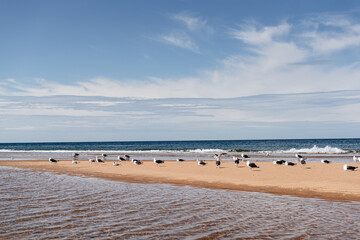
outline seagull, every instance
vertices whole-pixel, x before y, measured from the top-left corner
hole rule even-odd
[[[306,164],[305,158],[299,158],[300,164],[303,166],[307,165]]]
[[[118,156],[118,160],[121,161],[126,161],[126,159],[124,157]]]
[[[79,155],[79,153],[73,153],[73,158],[77,158]]]
[[[140,165],[144,162],[139,161],[141,160],[132,159],[132,162],[136,165]]]
[[[59,161],[54,159],[55,158],[49,158],[49,161],[52,163],[57,163]]]
[[[285,165],[288,166],[292,166],[296,165],[296,163],[285,161]]]
[[[322,159],[321,162],[322,163],[327,164],[331,163],[331,161]]]
[[[241,154],[242,158],[249,158],[249,156],[245,154]]]
[[[219,159],[217,160],[216,161],[216,166],[217,168],[220,167],[221,163],[220,159]]]
[[[78,164],[80,162],[73,160],[72,159],[72,164]]]
[[[156,165],[157,163],[157,167],[159,164],[163,164],[165,162],[162,160],[158,160],[155,158],[154,157],[153,161]]]
[[[103,160],[105,160],[105,159],[108,155],[103,153],[102,156],[103,156]]]
[[[272,164],[281,165],[283,164],[287,161],[283,160],[277,160],[272,162],[274,163]]]
[[[258,168],[260,167],[256,165],[256,164],[249,161],[248,160],[246,164],[249,168],[253,169],[251,168]]]
[[[357,162],[357,160],[360,164],[360,157],[353,156],[354,163],[355,162]]]
[[[125,159],[126,160],[130,160],[130,156],[128,155],[124,155]]]
[[[104,161],[96,156],[96,162],[100,163],[104,163]]]
[[[205,166],[207,163],[205,161],[197,159],[198,165],[200,165]]]
[[[115,166],[119,166],[120,164],[116,162],[113,162],[114,167]]]
[[[239,164],[241,160],[240,158],[233,156],[233,159],[236,166],[238,167]]]
[[[353,171],[357,168],[359,167],[349,166],[346,164],[344,166],[344,170],[345,170]]]
[[[303,158],[302,155],[298,154],[295,154],[296,157],[300,159],[301,158]]]
[[[89,159],[89,161],[90,163],[95,162],[96,162],[95,159]]]
[[[184,162],[186,160],[180,158],[180,159],[175,160],[179,162]]]

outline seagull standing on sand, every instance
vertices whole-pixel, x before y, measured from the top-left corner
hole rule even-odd
[[[114,167],[115,166],[119,166],[120,164],[116,162],[113,162]]]
[[[79,162],[75,160],[72,160],[72,164],[78,164]]]
[[[241,160],[240,158],[233,156],[233,159],[236,166],[238,167],[239,164]]]
[[[104,161],[96,156],[96,162],[100,163],[104,163]]]
[[[216,159],[216,166],[217,168],[220,167],[221,163],[221,156],[227,153],[221,153],[219,154],[215,154],[214,158]]]
[[[158,164],[162,164],[165,162],[162,160],[158,160],[155,158],[154,157],[153,162],[158,166],[160,165]]]
[[[141,160],[132,159],[131,161],[136,165],[140,165],[144,162],[139,161]]]
[[[216,168],[220,167],[218,168],[220,168],[221,163],[220,159],[217,159],[216,162]]]
[[[118,160],[121,161],[126,161],[126,159],[124,157],[118,156]]]
[[[281,165],[287,162],[284,160],[276,160],[272,162],[274,163],[273,164],[277,165]]]
[[[295,166],[296,164],[296,163],[285,161],[285,165],[288,166]]]
[[[126,161],[130,160],[130,156],[128,155],[124,155]]]
[[[175,161],[181,162],[184,162],[185,160],[180,158]]]
[[[251,168],[258,168],[260,167],[256,165],[256,164],[249,161],[248,160],[246,164],[249,168],[253,169]]]
[[[358,162],[360,163],[360,157],[353,156],[353,159],[355,163]]]
[[[322,163],[327,164],[331,163],[331,161],[322,159],[321,162]]]
[[[91,163],[96,162],[96,160],[94,159],[89,159],[90,164]]]
[[[303,158],[303,156],[299,154],[295,154],[295,157],[299,159],[302,158]]]
[[[197,159],[197,161],[198,165],[205,166],[206,164],[206,162],[202,160]]]
[[[305,158],[299,158],[299,159],[301,166],[305,166],[306,164]]]
[[[344,166],[344,170],[347,171],[353,171],[357,168],[359,167],[352,166],[348,166],[346,163]]]
[[[49,162],[53,163],[57,163],[59,161],[54,159],[55,158],[49,158]]]

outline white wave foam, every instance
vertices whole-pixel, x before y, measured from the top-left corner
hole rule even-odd
[[[23,153],[72,153],[76,152],[81,153],[130,153],[187,153],[185,152],[192,153],[211,153],[226,152],[225,150],[221,149],[205,149],[183,150],[25,150],[5,149],[0,149],[0,152],[4,152],[4,153],[8,152]]]
[[[292,148],[288,150],[284,150],[274,151],[277,153],[327,153],[336,154],[347,153],[348,151],[335,147],[328,146],[324,147],[318,147],[315,145],[311,148],[302,148],[300,149]]]

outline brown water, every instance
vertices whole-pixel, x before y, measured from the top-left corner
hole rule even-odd
[[[106,239],[235,239],[243,238],[270,239],[360,239],[360,202],[339,202],[297,197],[224,190],[219,190],[162,184],[142,184],[128,183],[78,176],[69,176],[4,167],[0,167],[0,239],[87,239],[91,238]]]

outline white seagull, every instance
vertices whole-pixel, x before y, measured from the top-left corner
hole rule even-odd
[[[96,156],[96,162],[100,163],[104,163],[104,161]]]
[[[206,162],[202,160],[197,159],[198,166],[199,165],[205,166],[206,164]]]
[[[120,164],[116,162],[113,162],[114,167],[115,166],[119,166]]]
[[[165,162],[162,160],[158,160],[155,158],[154,157],[153,161],[158,167],[159,164],[163,164]]]
[[[72,164],[78,164],[80,162],[73,160],[72,159]]]
[[[249,161],[248,160],[246,164],[249,168],[253,169],[251,168],[258,168],[260,167],[256,165],[256,164]]]
[[[275,160],[274,159],[273,164],[277,165],[281,165],[287,162],[284,160]]]
[[[49,161],[52,163],[57,163],[59,161],[54,159],[55,158],[49,158]]]
[[[347,171],[347,170],[352,171],[353,171],[357,168],[359,167],[349,166],[346,164],[344,166],[344,170]]]
[[[305,158],[299,158],[299,163],[300,161],[301,166],[305,166],[306,164]]]
[[[322,163],[327,164],[331,163],[331,161],[322,159],[321,162]]]
[[[233,156],[234,163],[238,168],[239,162],[240,164],[241,159],[235,156]]]
[[[132,159],[132,162],[136,165],[140,165],[144,162],[139,161],[141,160]]]
[[[354,163],[355,162],[359,162],[360,164],[360,157],[353,156]]]
[[[288,166],[295,166],[296,164],[296,163],[285,161],[285,165]]]

